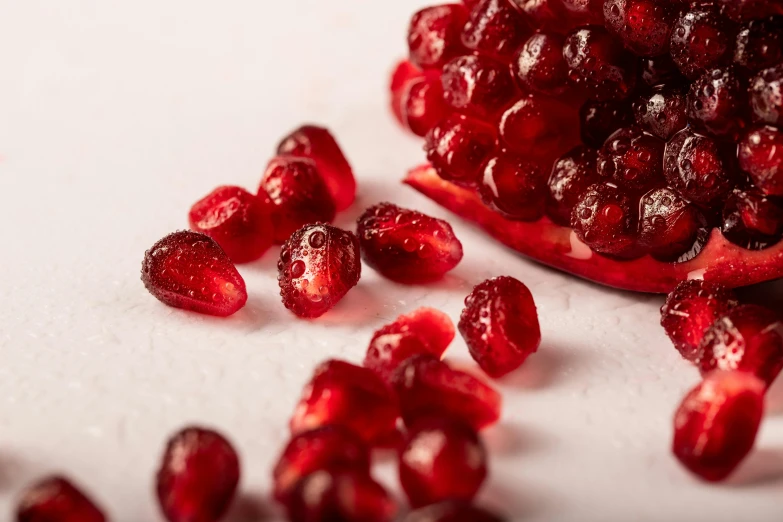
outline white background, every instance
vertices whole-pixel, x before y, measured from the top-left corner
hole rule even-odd
[[[360,283],[335,310],[314,323],[297,320],[281,306],[275,279],[276,251],[241,269],[251,295],[247,308],[226,321],[167,308],[153,299],[138,280],[143,251],[164,234],[185,226],[188,206],[218,184],[237,183],[254,190],[280,136],[305,121],[331,126],[353,164],[360,183],[360,199],[337,223],[348,228],[364,207],[386,198],[442,217],[446,213],[399,183],[406,169],[422,161],[421,143],[398,130],[387,111],[387,76],[393,61],[404,53],[407,17],[425,1],[229,0],[0,0],[0,509],[0,519],[10,520],[14,497],[27,482],[54,471],[64,471],[93,494],[115,521],[144,522],[160,520],[152,493],[153,474],[165,437],[188,422],[217,426],[234,441],[243,459],[242,499],[232,521],[279,520],[267,500],[271,464],[287,437],[287,418],[315,363],[332,356],[360,362],[373,329],[420,305],[436,306],[457,319],[464,296],[483,278],[508,273],[528,283],[538,303],[544,338],[540,353],[501,385],[505,401],[502,424],[486,433],[493,469],[479,500],[518,521],[694,521],[780,520],[783,480],[783,419],[767,417],[755,452],[726,486],[704,486],[686,474],[669,455],[672,414],[683,393],[697,381],[697,373],[680,359],[657,324],[661,298],[620,293],[585,283],[524,261],[452,217],[467,254],[459,267],[439,285],[409,288],[388,283],[367,268]],[[389,461],[378,467],[380,478],[395,489],[394,468]],[[458,339],[449,357],[466,359],[464,344]]]

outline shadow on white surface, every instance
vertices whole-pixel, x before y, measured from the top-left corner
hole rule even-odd
[[[250,494],[240,492],[230,508],[228,513],[224,519],[227,522],[263,522],[282,519],[280,514],[271,506],[271,501],[260,494]]]
[[[550,344],[545,341],[536,353],[530,356],[520,368],[499,380],[499,383],[505,386],[526,390],[538,390],[555,385],[560,379],[566,375],[565,368],[579,368],[579,372],[590,371],[588,366],[590,358],[580,352],[578,347],[571,346],[567,349],[562,348],[555,344]]]
[[[478,504],[491,510],[507,520],[524,520],[534,518],[550,520],[558,520],[546,514],[556,502],[548,493],[540,490],[526,482],[516,480],[512,483],[500,483],[497,477],[491,477],[489,483],[484,486]]]
[[[726,485],[734,487],[748,488],[771,484],[783,484],[783,448],[758,448],[753,450],[750,454],[733,475],[727,480]]]
[[[546,450],[551,444],[551,438],[546,437],[531,426],[524,426],[514,423],[502,422],[482,432],[483,441],[492,458],[534,453]]]

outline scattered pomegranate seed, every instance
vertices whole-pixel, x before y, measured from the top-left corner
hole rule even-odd
[[[570,226],[572,213],[582,194],[592,185],[600,181],[597,170],[597,154],[595,150],[582,145],[574,148],[555,162],[548,183],[549,192],[547,202],[547,215],[556,223],[563,226]]]
[[[446,110],[440,75],[429,72],[422,77],[414,80],[409,83],[402,99],[402,125],[416,135],[423,137],[444,117]]]
[[[334,201],[337,211],[345,210],[353,203],[356,193],[356,183],[351,167],[335,139],[328,129],[312,125],[304,125],[291,133],[282,140],[277,149],[277,154],[283,156],[300,156],[313,160]],[[321,211],[328,215],[326,203],[321,202]],[[297,192],[302,190],[302,186],[295,183],[291,185]],[[287,162],[283,160],[277,168],[286,168]],[[317,195],[316,199],[321,199],[317,190],[312,188],[312,194]],[[322,218],[324,222],[332,219]]]
[[[638,233],[637,229],[638,199],[629,197],[613,183],[605,182],[591,186],[582,196],[573,211],[571,224],[577,236],[594,251],[604,254],[624,258],[637,257],[639,253],[637,247]]]
[[[483,509],[464,501],[454,500],[450,500],[419,509],[409,513],[403,522],[504,522],[500,517]]]
[[[652,189],[643,197],[640,205],[639,244],[655,258],[662,261],[677,261],[682,255],[691,251],[694,246],[707,231],[707,220],[699,209],[668,187]]]
[[[448,117],[431,129],[426,139],[425,149],[428,160],[436,169],[443,179],[465,186],[475,186],[479,181],[483,166],[495,149],[496,138],[496,131],[492,127],[477,120],[457,115],[453,115]]]
[[[396,432],[396,421],[399,415],[399,411],[391,390],[374,371],[337,360],[328,360],[316,367],[313,376],[304,389],[290,423],[292,436],[326,425],[338,425],[352,431],[369,445],[380,445]]]
[[[307,224],[317,222],[332,222],[336,213],[335,203],[314,161],[308,158],[291,156],[279,156],[270,161],[259,188],[259,195],[267,194],[272,203],[272,218],[276,243],[282,243],[298,229]]]
[[[713,136],[733,136],[746,125],[745,119],[747,112],[747,85],[736,68],[727,67],[720,69],[715,69],[706,72],[691,84],[688,96],[688,109],[689,121],[697,128]]]
[[[292,438],[281,454],[273,470],[274,490],[275,499],[285,504],[297,483],[304,477],[318,470],[341,470],[346,469],[369,473],[370,467],[370,452],[366,445],[351,432],[337,426],[325,426],[310,431],[304,432]]]
[[[551,156],[553,159],[568,150],[577,139],[578,113],[567,105],[554,99],[538,94],[530,94],[517,102],[503,114],[499,128],[500,135],[505,151],[526,157],[531,156],[538,158]]]
[[[408,210],[389,203],[381,203],[367,209],[358,219],[357,228],[363,259],[371,267],[386,277],[397,282],[412,284],[430,282],[441,278],[461,261],[463,255],[462,246],[448,223],[415,211]]]
[[[541,341],[541,335],[536,306],[529,290],[523,283],[511,277],[504,276],[487,280],[476,286],[466,299],[459,323],[459,329],[469,349],[471,355],[485,372],[495,378],[501,377],[519,368],[529,356],[537,351]]]
[[[364,367],[372,369],[391,385],[394,373],[400,364],[412,356],[422,354],[429,354],[438,358],[442,356],[455,336],[455,327],[447,315],[437,310],[430,308],[420,308],[408,314],[401,315],[393,322],[384,326],[375,332],[369,346],[363,363]]]
[[[561,0],[512,0],[519,10],[527,16],[531,23],[541,31],[553,31],[558,32],[562,31],[566,16],[564,10]]]
[[[685,398],[676,413],[674,421],[673,453],[688,470],[703,479],[712,482],[722,481],[732,473],[753,447],[763,411],[764,383],[748,373],[716,371],[706,376],[703,382],[691,391]]]
[[[717,10],[705,2],[700,6],[695,5],[691,10],[685,10],[679,17],[674,26],[671,37],[671,57],[685,76],[692,80],[697,78],[709,70],[727,63],[731,58],[731,52],[736,35],[736,31],[729,20],[721,16]]]
[[[141,278],[148,291],[161,302],[170,306],[216,316],[229,316],[243,307],[248,299],[244,281],[226,254],[212,238],[203,234],[189,231],[179,231],[168,235],[157,242],[145,253]]]
[[[753,72],[772,66],[783,61],[783,17],[778,16],[764,19],[758,19],[747,22],[738,33],[734,53],[734,62]]]
[[[410,358],[401,365],[395,375],[394,382],[399,398],[402,416],[407,426],[411,426],[419,419],[439,415],[449,416],[464,421],[477,430],[497,422],[500,416],[501,398],[497,391],[481,380],[465,372],[452,369],[445,363],[430,355],[419,355]]]
[[[424,73],[416,66],[407,60],[403,60],[396,65],[392,72],[390,83],[391,103],[392,112],[397,120],[403,127],[407,127],[403,117],[404,107],[405,103],[404,99],[408,90],[410,83],[425,76]]]
[[[751,189],[752,190],[736,191],[729,197],[724,206],[723,211],[722,233],[728,240],[749,250],[761,250],[777,244],[783,236],[783,208],[759,191]]]
[[[527,38],[530,32],[522,16],[514,7],[509,0],[480,0],[472,11],[462,33],[462,43],[468,48],[481,54],[507,59],[516,51]]]
[[[168,441],[157,474],[157,494],[160,506],[168,522],[206,522],[220,520],[228,509],[233,499],[240,477],[240,467],[238,455],[230,443],[217,432],[199,427],[189,427],[178,432]]]
[[[619,129],[632,123],[631,111],[627,102],[623,101],[603,101],[587,100],[580,109],[580,130],[582,143],[596,149],[601,148],[608,137]]]
[[[29,487],[21,494],[16,513],[16,522],[104,522],[106,519],[100,508],[97,506],[66,478],[58,476],[53,476],[42,480]]]
[[[666,85],[660,85],[640,96],[634,104],[635,120],[644,130],[664,140],[668,140],[675,134],[687,126],[688,105],[686,95],[679,88]]]
[[[767,195],[778,196],[783,195],[783,131],[770,126],[752,128],[738,144],[738,154],[740,167],[749,174],[755,186]]]
[[[419,507],[450,499],[471,500],[481,487],[487,475],[487,458],[484,446],[474,430],[461,422],[442,417],[437,417],[417,422],[410,430],[399,455],[399,475],[401,485],[413,507]]]
[[[538,165],[507,154],[502,154],[489,160],[485,168],[483,180],[479,187],[479,193],[484,203],[509,219],[523,221],[536,221],[543,216],[547,186],[547,173],[542,172]]]
[[[636,75],[635,67],[636,63],[632,56],[624,50],[607,30],[600,26],[589,26],[577,29],[568,35],[564,44],[563,52],[569,71],[569,78],[575,85],[584,89],[593,97],[602,100],[629,97],[635,85]]]
[[[442,79],[444,99],[449,107],[455,111],[487,121],[493,120],[518,94],[509,71],[508,65],[484,56],[467,55],[456,58],[444,66]]]
[[[665,143],[656,137],[646,133],[636,126],[632,126],[620,129],[610,136],[599,151],[598,158],[598,172],[603,178],[613,181],[619,187],[631,193],[637,193],[649,190],[664,183],[663,174],[663,158]]]
[[[468,13],[464,6],[459,4],[446,4],[429,7],[421,10],[413,15],[408,32],[408,42],[411,62],[424,69],[441,68],[452,58],[465,52],[460,39],[462,29],[467,19]]]
[[[626,47],[638,55],[649,56],[656,56],[668,52],[670,38],[676,15],[676,10],[669,0],[608,0],[602,5],[607,28],[613,31],[623,42]]]
[[[779,127],[783,125],[783,63],[779,65],[762,70],[751,80],[750,89],[751,105],[756,121],[768,123]]]
[[[261,257],[272,244],[272,223],[268,208],[261,199],[239,187],[231,186],[221,186],[193,205],[189,213],[189,221],[192,229],[207,235],[216,241],[234,263],[243,263],[253,261]]]
[[[556,95],[561,93],[567,88],[568,70],[562,51],[564,40],[561,35],[554,33],[537,32],[532,35],[521,48],[512,62],[512,66],[515,78],[521,87],[531,91],[549,95]]]
[[[603,0],[561,0],[566,13],[577,25],[600,24],[604,22],[603,11]]]

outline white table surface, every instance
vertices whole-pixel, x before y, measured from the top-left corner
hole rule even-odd
[[[783,418],[772,415],[765,420],[755,451],[728,485],[704,486],[685,473],[669,454],[672,415],[683,393],[697,382],[697,372],[681,361],[657,324],[661,298],[610,291],[524,261],[455,218],[450,218],[465,246],[465,261],[441,284],[413,288],[390,284],[367,268],[360,283],[335,310],[314,323],[298,320],[283,308],[277,290],[274,251],[257,263],[240,267],[251,296],[247,307],[231,319],[221,320],[168,308],[153,299],[138,280],[143,251],[160,237],[185,225],[188,206],[218,184],[237,183],[254,190],[279,138],[301,122],[320,122],[332,128],[353,164],[360,183],[359,201],[336,222],[349,228],[364,206],[386,199],[444,217],[446,212],[398,182],[407,168],[423,161],[420,142],[401,133],[387,112],[388,69],[403,52],[408,16],[426,1],[312,0],[70,0],[1,0],[0,13],[0,231],[0,519],[10,520],[15,497],[26,482],[55,471],[66,472],[100,501],[114,521],[145,522],[160,520],[152,492],[153,473],[165,438],[187,422],[217,426],[236,443],[243,461],[242,497],[231,521],[280,520],[267,500],[271,464],[287,438],[287,420],[301,388],[318,362],[332,356],[360,362],[373,329],[422,304],[440,308],[457,320],[463,297],[482,279],[507,273],[529,284],[539,307],[544,339],[540,353],[500,385],[505,401],[502,423],[485,434],[491,453],[491,476],[479,499],[515,520],[592,522],[781,520],[783,476]],[[378,476],[396,490],[393,464],[378,465]],[[468,359],[460,338],[449,353],[453,359]]]

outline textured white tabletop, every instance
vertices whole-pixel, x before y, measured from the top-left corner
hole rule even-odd
[[[312,121],[331,126],[354,166],[361,186],[358,202],[336,222],[349,228],[364,206],[386,199],[444,217],[446,213],[398,182],[407,168],[422,161],[420,142],[402,134],[387,113],[387,75],[392,62],[403,53],[407,18],[425,1],[311,0],[70,0],[1,0],[0,5],[0,297],[0,520],[8,520],[19,488],[42,474],[63,470],[96,497],[116,522],[150,522],[160,519],[152,493],[153,472],[166,436],[188,422],[217,426],[235,442],[243,459],[242,500],[231,521],[280,520],[267,502],[271,464],[287,437],[287,418],[315,363],[332,356],[360,362],[373,329],[422,304],[440,308],[456,319],[472,285],[490,276],[509,274],[529,284],[539,307],[544,339],[540,352],[500,385],[505,401],[502,423],[485,434],[491,451],[491,475],[479,499],[515,520],[592,522],[781,520],[783,476],[783,417],[767,416],[753,454],[728,485],[704,486],[687,475],[669,455],[672,413],[684,392],[697,382],[697,372],[681,361],[657,324],[661,298],[610,291],[537,266],[496,245],[466,224],[450,218],[465,246],[465,260],[443,283],[425,287],[397,287],[366,269],[360,283],[335,310],[314,323],[298,320],[283,308],[276,289],[276,250],[257,263],[241,267],[251,296],[247,308],[225,321],[168,308],[153,299],[138,280],[143,251],[164,234],[185,226],[188,206],[218,184],[236,183],[254,190],[279,138],[300,123]],[[380,478],[396,490],[394,466],[389,461],[377,467]],[[468,359],[459,338],[449,356]]]

